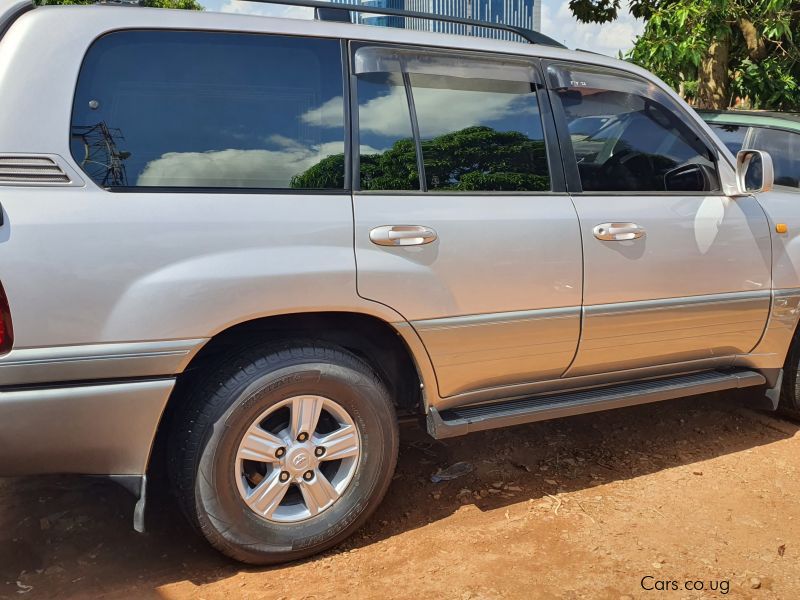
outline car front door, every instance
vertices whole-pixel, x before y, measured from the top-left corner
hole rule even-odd
[[[352,49],[353,93],[351,112],[360,151],[353,156],[355,178],[354,206],[358,293],[396,309],[415,328],[432,358],[441,397],[560,377],[574,357],[579,336],[582,274],[580,233],[574,208],[565,190],[559,157],[547,151],[555,136],[536,61],[473,53],[354,44]]]
[[[671,364],[675,371],[691,370],[706,364],[724,364],[738,354],[749,352],[757,343],[766,324],[770,303],[771,252],[769,226],[764,212],[753,197],[728,197],[721,192],[720,178],[717,149],[678,102],[650,81],[617,71],[569,64],[550,64],[546,71],[563,150],[568,180],[580,222],[584,251],[584,308],[582,333],[577,356],[566,375],[575,376]],[[587,133],[585,123],[596,125]]]

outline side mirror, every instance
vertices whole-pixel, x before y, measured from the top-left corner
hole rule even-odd
[[[749,194],[769,191],[773,188],[774,180],[774,169],[770,154],[761,150],[740,150],[737,155],[737,162],[736,171],[738,191],[742,194]]]

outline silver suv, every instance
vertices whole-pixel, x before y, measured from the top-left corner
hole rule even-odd
[[[154,444],[164,442],[172,487],[187,517],[217,549],[241,561],[266,564],[308,556],[345,540],[377,508],[392,478],[398,449],[398,416],[424,415],[431,436],[444,438],[474,431],[720,390],[747,388],[762,406],[799,411],[796,329],[800,312],[800,205],[792,194],[765,193],[773,179],[769,155],[749,149],[735,159],[697,115],[657,78],[631,64],[558,47],[539,35],[535,44],[338,23],[110,6],[33,8],[21,0],[0,0],[0,316],[0,474],[79,473],[114,477],[139,496],[134,525],[142,529],[146,479]]]

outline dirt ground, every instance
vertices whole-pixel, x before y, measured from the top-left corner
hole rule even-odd
[[[133,501],[126,491],[104,480],[60,477],[0,480],[0,596],[10,598],[318,599],[331,598],[486,599],[509,598],[800,598],[800,426],[769,415],[749,411],[728,396],[688,399],[488,432],[436,443],[414,425],[404,427],[398,473],[384,503],[365,528],[343,546],[308,561],[277,568],[249,568],[234,564],[212,551],[183,522],[162,491],[148,505],[148,534],[131,530]],[[475,471],[453,481],[432,484],[430,475],[458,461],[471,462]]]

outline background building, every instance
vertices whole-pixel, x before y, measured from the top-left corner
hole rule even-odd
[[[361,0],[360,4],[383,8],[394,8],[445,15],[463,17],[516,26],[539,31],[541,26],[541,0]],[[371,25],[387,26],[457,34],[470,34],[493,38],[514,40],[519,39],[513,33],[490,29],[479,28],[476,32],[472,26],[451,23],[414,19],[407,19],[400,17],[359,14],[358,22]],[[351,0],[331,0],[335,3],[340,2],[347,3]]]

